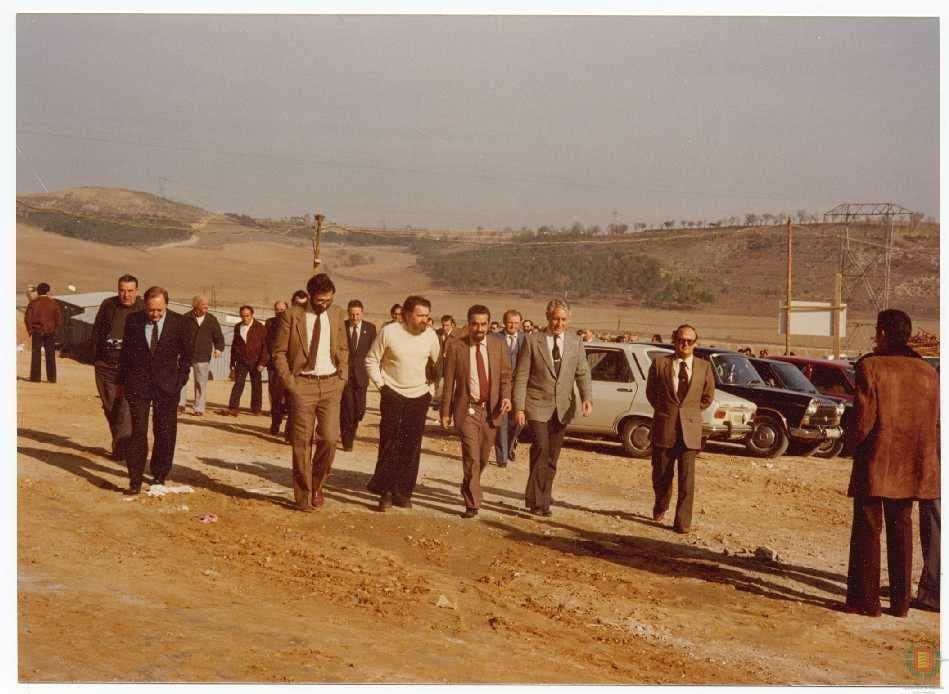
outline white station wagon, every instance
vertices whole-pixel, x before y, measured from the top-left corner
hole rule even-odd
[[[650,343],[621,343],[591,342],[584,345],[591,372],[594,408],[590,417],[577,416],[567,428],[568,436],[610,438],[621,442],[626,453],[634,457],[648,457],[651,453],[650,432],[654,410],[646,399],[646,380],[652,360],[673,351]],[[716,389],[713,402],[703,413],[703,440],[715,440],[734,441],[743,439],[751,432],[757,405],[747,400]]]

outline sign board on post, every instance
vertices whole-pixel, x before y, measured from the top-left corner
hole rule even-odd
[[[791,301],[791,335],[832,337],[834,333],[834,313],[833,304],[828,302],[800,301]],[[846,337],[847,306],[842,304],[840,310],[840,337]],[[783,335],[787,333],[786,319],[787,313],[782,306],[779,310],[779,334]]]

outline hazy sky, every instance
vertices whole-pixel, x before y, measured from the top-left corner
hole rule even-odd
[[[939,48],[937,19],[784,18],[93,15],[20,15],[17,19],[17,192],[41,191],[38,175],[51,190],[83,185],[117,186],[159,193],[217,211],[282,216],[321,209],[335,222],[395,226],[510,226],[554,224],[620,222],[712,219],[749,212],[824,211],[839,202],[894,202],[938,217]]]

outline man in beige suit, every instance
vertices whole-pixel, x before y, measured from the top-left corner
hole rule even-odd
[[[294,497],[299,510],[314,511],[324,505],[322,486],[331,468],[339,435],[340,400],[348,373],[348,347],[343,310],[332,305],[336,287],[326,274],[320,273],[310,278],[306,288],[309,299],[306,305],[294,305],[282,314],[274,339],[273,350],[274,367],[286,391],[291,407],[289,427],[291,434]],[[314,449],[311,457],[311,440]]]
[[[455,427],[461,438],[463,475],[461,490],[466,509],[461,518],[477,517],[481,502],[480,478],[494,446],[500,421],[511,409],[511,381],[512,373],[504,342],[493,336],[489,337],[490,310],[482,305],[474,305],[468,309],[467,335],[461,338],[447,340],[444,347],[444,387],[440,410],[441,421],[444,428],[449,429],[453,417]]]
[[[684,534],[690,531],[694,496],[695,461],[697,453],[702,447],[702,418],[701,411],[709,407],[714,397],[715,383],[711,365],[705,360],[694,358],[693,351],[698,339],[696,330],[691,325],[680,325],[672,335],[676,353],[654,360],[648,372],[646,396],[654,411],[651,433],[652,451],[652,480],[655,496],[653,519],[660,523],[669,507],[674,473],[678,469],[678,492],[674,528],[676,532]]]
[[[570,308],[564,300],[554,299],[547,304],[546,315],[548,323],[547,328],[532,333],[525,339],[520,351],[514,376],[513,396],[516,423],[519,428],[529,424],[533,438],[530,450],[530,469],[524,500],[530,513],[546,517],[551,515],[552,485],[566,427],[575,415],[574,383],[580,391],[583,417],[592,414],[592,384],[589,367],[579,336],[566,331]]]

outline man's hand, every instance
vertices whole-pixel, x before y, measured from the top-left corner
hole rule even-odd
[[[512,408],[512,404],[510,399],[503,399],[501,402],[501,412],[506,413],[510,412]]]
[[[443,429],[451,429],[451,415],[445,415],[440,418]]]
[[[258,372],[262,372],[264,368],[264,366],[262,365],[258,365],[256,368]]]
[[[587,417],[592,413],[592,401],[583,401],[582,406],[582,416]]]
[[[515,413],[515,420],[518,427],[524,427],[526,424],[526,413],[522,410],[520,410]]]
[[[212,353],[212,355],[214,358],[218,358],[222,353],[220,350],[214,349]]]

